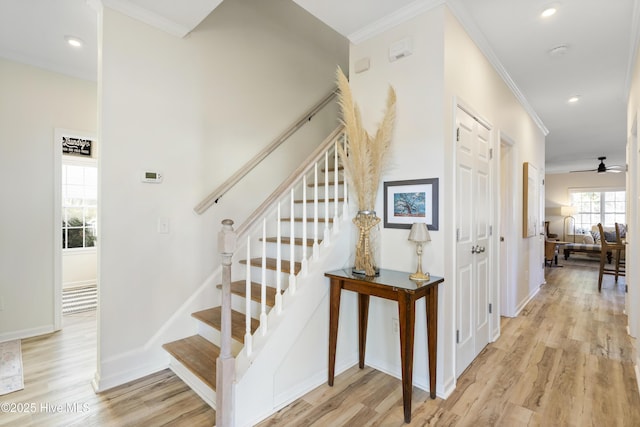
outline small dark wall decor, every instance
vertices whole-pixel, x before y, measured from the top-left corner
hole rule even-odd
[[[62,150],[63,154],[71,155],[86,156],[91,156],[92,142],[91,140],[66,136],[62,136]]]
[[[438,230],[438,178],[397,181],[384,182],[384,228],[391,228],[410,229],[414,222],[422,222],[426,223],[429,230]]]

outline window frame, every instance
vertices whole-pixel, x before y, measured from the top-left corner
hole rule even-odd
[[[624,210],[625,222],[626,224],[627,206],[628,204],[626,190],[624,187],[596,187],[592,188],[586,187],[582,188],[568,188],[568,198],[570,205],[576,209],[572,216],[575,224],[575,229],[574,233],[579,234],[580,229],[584,233],[589,233],[592,229],[586,229],[583,227],[578,227],[576,219],[577,215],[586,213],[580,211],[573,203],[573,194],[578,193],[600,193],[600,198],[599,222],[604,226],[611,227],[615,224],[607,225],[605,222],[605,215],[610,214],[612,212],[607,212],[603,209],[608,200],[604,197],[606,193],[620,192],[625,193]],[[597,222],[591,225],[591,227],[595,226]],[[593,214],[596,212],[585,212],[588,213]],[[619,212],[615,211],[614,214]]]

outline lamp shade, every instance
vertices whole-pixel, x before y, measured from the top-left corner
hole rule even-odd
[[[430,235],[428,231],[427,227],[425,223],[413,223],[408,239],[409,241],[418,242],[427,242],[431,241]]]
[[[560,210],[561,216],[565,216],[564,217],[568,216],[572,216],[575,212],[575,208],[572,206],[561,206]]]

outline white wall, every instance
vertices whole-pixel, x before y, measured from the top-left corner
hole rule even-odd
[[[626,174],[622,173],[594,173],[573,173],[551,174],[546,175],[545,187],[546,209],[545,220],[550,221],[550,232],[555,233],[562,237],[563,233],[563,218],[560,214],[560,206],[570,206],[569,188],[618,188],[622,189],[626,188]]]
[[[53,215],[54,199],[54,128],[76,129],[95,133],[97,96],[95,83],[0,59],[0,182],[3,208],[0,212],[0,296],[4,308],[0,313],[0,340],[36,335],[52,331],[54,327],[54,228]]]
[[[257,181],[242,194],[229,194],[202,216],[197,216],[192,209],[205,195],[219,185],[333,87],[335,65],[347,59],[325,45],[319,45],[291,32],[287,25],[270,20],[251,6],[252,2],[243,0],[223,3],[186,38],[179,39],[108,9],[103,12],[100,115],[101,125],[101,235],[99,282],[101,301],[98,388],[110,387],[166,365],[168,358],[156,342],[156,335],[176,311],[206,280],[219,264],[215,238],[222,219],[229,217],[240,223],[276,186],[335,126],[335,118],[320,120],[322,129],[289,149],[286,155],[281,152],[274,155],[276,164],[253,172]],[[145,170],[163,171],[164,181],[160,184],[140,183],[140,173]],[[167,235],[156,232],[158,218],[168,218],[170,231]],[[330,32],[328,40],[345,40]],[[289,3],[277,3],[286,8]]]
[[[640,118],[640,56],[636,50],[635,61],[632,71],[627,113],[627,128],[628,146],[627,152],[628,172],[627,193],[629,197],[627,208],[627,215],[629,226],[627,239],[628,239],[627,255],[629,259],[638,260],[640,255],[639,242],[640,234],[637,230],[640,226],[640,158],[638,140],[638,122]],[[632,286],[640,281],[640,270],[636,263],[632,262],[627,265],[626,278],[626,283],[632,284],[629,288],[626,305],[630,332],[632,336],[637,337],[640,330],[640,292],[637,286]],[[640,340],[636,340],[636,375],[640,374],[638,370],[640,363]]]
[[[424,249],[423,261],[425,269],[436,275],[445,277],[439,297],[437,393],[442,396],[450,394],[455,383],[455,307],[453,255],[455,251],[453,139],[454,99],[460,99],[477,111],[494,126],[492,141],[494,148],[499,145],[499,130],[507,133],[516,143],[515,151],[520,167],[516,173],[521,177],[521,164],[526,160],[542,167],[544,163],[544,136],[511,92],[445,6],[436,8],[353,47],[350,52],[351,82],[355,98],[362,108],[365,124],[372,128],[380,119],[388,83],[395,87],[398,96],[396,130],[393,142],[390,166],[383,177],[383,181],[425,178],[440,178],[440,229],[431,233],[432,240]],[[397,306],[391,302],[373,299],[370,308],[370,331],[377,331],[368,337],[367,364],[399,376],[399,336],[392,330],[393,319],[397,317]],[[516,270],[521,272],[515,294],[519,301],[525,301],[536,292],[542,280],[541,242],[536,238],[523,240],[518,227]],[[411,272],[415,267],[415,247],[407,241],[408,230],[382,229],[382,267]],[[424,316],[417,315],[414,366],[414,385],[428,389]],[[389,45],[408,36],[413,40],[413,54],[394,62],[388,60]],[[370,57],[371,69],[360,74],[353,72],[355,60]],[[498,305],[499,296],[497,285],[492,289],[494,306]],[[494,329],[499,333],[499,313],[494,311]],[[515,197],[522,201],[522,183],[520,179]],[[382,213],[382,189],[375,208]],[[424,302],[420,301],[416,308],[418,314],[424,311]],[[497,178],[494,186],[499,193]]]

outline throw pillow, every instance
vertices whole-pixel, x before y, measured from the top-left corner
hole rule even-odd
[[[615,231],[609,232],[610,231],[605,231],[604,233],[604,237],[606,241],[611,243],[617,241]]]
[[[583,238],[583,243],[586,244],[594,244],[595,242],[593,236],[590,234],[585,234]]]
[[[596,244],[600,244],[600,235],[599,231],[591,231],[591,234],[594,240],[595,245]]]

